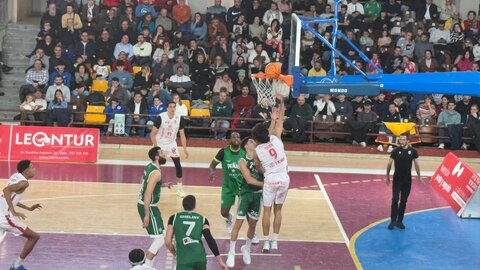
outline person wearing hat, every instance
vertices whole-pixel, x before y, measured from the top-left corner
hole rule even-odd
[[[58,61],[55,67],[55,70],[50,74],[49,79],[49,84],[50,86],[55,84],[55,78],[58,76],[62,77],[63,81],[63,84],[68,87],[70,87],[71,86],[72,76],[70,73],[65,70],[66,65],[65,64],[63,61]]]
[[[38,234],[21,221],[26,218],[25,214],[16,211],[19,207],[28,211],[32,211],[43,208],[40,204],[34,204],[30,206],[20,203],[21,200],[29,186],[29,180],[35,176],[35,168],[30,160],[21,160],[17,165],[17,172],[10,176],[6,186],[3,190],[3,196],[0,197],[0,235],[2,235],[6,232],[9,232],[17,236],[24,236],[27,240],[19,256],[9,269],[14,270],[24,270],[23,262],[25,259],[33,249],[40,238]]]

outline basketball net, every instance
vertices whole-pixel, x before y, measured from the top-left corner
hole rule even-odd
[[[272,84],[275,79],[269,79],[262,73],[258,73],[256,74],[252,74],[252,81],[257,93],[257,98],[258,104],[262,104],[262,100],[267,102],[269,106],[275,106],[276,103],[275,92],[272,86]]]

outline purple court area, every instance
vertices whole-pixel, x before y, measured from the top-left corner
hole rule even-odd
[[[125,236],[83,235],[61,234],[49,234],[43,234],[39,243],[25,263],[28,268],[40,270],[63,269],[81,270],[86,269],[129,269],[128,253],[131,249],[139,247],[144,248],[149,246],[150,242],[149,237]],[[235,269],[241,269],[245,267],[252,269],[265,269],[292,270],[296,265],[303,269],[325,269],[340,270],[354,269],[353,263],[344,244],[326,243],[292,242],[280,242],[279,250],[270,254],[261,254],[261,245],[252,246],[252,263],[249,267],[243,264],[240,253],[237,255]],[[7,269],[16,258],[23,244],[23,239],[9,235],[0,246],[0,269]],[[166,248],[162,247],[155,262],[155,267],[160,270],[166,269]],[[224,251],[228,250],[228,240],[218,240],[219,250]],[[209,258],[207,269],[219,269],[217,263],[213,258]],[[243,240],[239,240],[239,245],[243,244]],[[239,252],[240,246],[236,251]]]

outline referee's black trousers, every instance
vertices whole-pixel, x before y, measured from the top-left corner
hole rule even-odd
[[[407,200],[410,193],[411,187],[411,176],[407,179],[394,179],[393,181],[392,190],[393,192],[391,208],[391,222],[402,222],[404,217],[404,212],[405,214]]]

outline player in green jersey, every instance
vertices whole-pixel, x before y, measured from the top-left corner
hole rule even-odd
[[[239,185],[242,180],[241,172],[238,166],[238,162],[243,155],[244,157],[245,151],[240,148],[241,138],[239,132],[232,132],[229,145],[219,150],[217,154],[210,164],[209,168],[210,170],[209,180],[213,183],[215,169],[217,165],[221,163],[223,172],[222,181],[221,206],[221,214],[226,220],[227,233],[231,233],[233,224],[233,217],[229,210],[235,202],[235,198],[239,195]]]
[[[194,196],[189,195],[184,198],[182,204],[185,211],[174,214],[169,218],[167,228],[165,240],[166,246],[172,254],[177,257],[177,261],[176,270],[205,270],[207,263],[206,255],[202,240],[203,235],[210,249],[216,258],[218,263],[224,270],[228,269],[220,255],[216,242],[211,234],[208,220],[203,216],[195,212],[196,200]],[[176,248],[173,243],[173,236],[176,240]]]
[[[241,148],[247,153],[239,160],[239,166],[243,177],[240,189],[240,198],[237,213],[237,217],[231,234],[230,247],[226,263],[228,267],[233,268],[235,264],[235,246],[239,231],[245,219],[248,217],[248,227],[246,244],[241,247],[244,265],[249,265],[251,262],[250,249],[255,232],[256,225],[260,215],[261,204],[262,196],[263,176],[259,171],[254,159],[256,154],[255,149],[256,145],[254,140],[248,137],[241,142]]]
[[[153,266],[153,262],[154,258],[164,243],[164,226],[160,211],[157,205],[160,199],[160,195],[161,187],[164,186],[171,187],[171,183],[166,183],[162,186],[162,177],[160,167],[162,165],[166,162],[165,156],[160,147],[152,147],[148,153],[149,157],[152,161],[145,168],[142,178],[142,186],[137,204],[138,212],[143,223],[143,227],[153,239],[153,241],[146,255],[145,265],[149,266]]]

